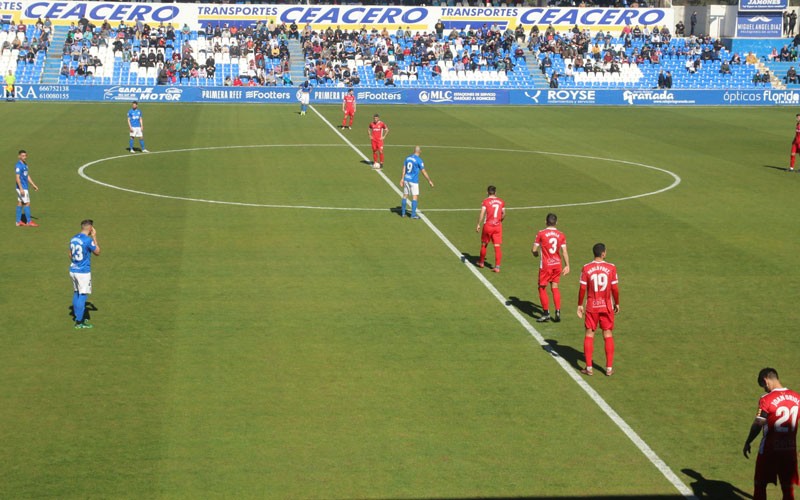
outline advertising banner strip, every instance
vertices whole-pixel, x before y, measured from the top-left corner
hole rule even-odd
[[[600,105],[611,106],[800,106],[800,91],[765,89],[731,90],[615,90],[585,89],[531,89],[527,90],[418,88],[412,89],[390,89],[378,88],[357,88],[355,92],[357,102],[364,104],[467,105],[586,106]],[[129,102],[136,100],[143,104],[160,102],[297,104],[297,89],[289,87],[206,87],[150,86],[17,85],[15,95],[16,99],[22,101],[70,101]],[[311,103],[341,105],[346,88],[322,88],[312,91]]]
[[[737,15],[737,27],[736,29],[737,37],[744,38],[780,38],[782,35],[782,12],[779,11],[775,12],[739,12]]]
[[[552,25],[558,29],[566,29],[577,25],[582,28],[618,31],[625,25],[654,26],[674,26],[673,9],[639,8],[510,7],[424,7],[333,5],[204,4],[185,4],[84,1],[25,0],[21,1],[0,1],[3,12],[17,22],[48,18],[56,24],[68,24],[84,18],[98,25],[107,20],[115,26],[121,22],[128,24],[139,22],[155,25],[171,23],[174,27],[186,24],[197,31],[209,23],[213,26],[225,23],[243,25],[264,21],[290,24],[294,22],[303,27],[308,23],[315,29],[339,26],[343,29],[359,29],[363,26],[374,26],[392,29],[412,27],[416,30],[432,31],[437,21],[442,20],[447,29],[477,28],[485,24],[503,29],[523,26],[526,30],[535,25],[542,27]],[[753,2],[780,1],[786,0],[747,0]]]
[[[782,11],[787,9],[789,5],[789,0],[739,0],[739,11]]]

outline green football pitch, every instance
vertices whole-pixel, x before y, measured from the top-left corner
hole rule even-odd
[[[340,106],[318,106],[301,118],[296,106],[142,104],[148,154],[127,153],[126,104],[15,103],[0,107],[6,186],[0,330],[0,498],[333,498],[337,499],[679,497],[748,498],[755,464],[740,453],[760,395],[755,376],[762,366],[775,366],[787,387],[800,388],[797,263],[800,175],[786,173],[795,109],[562,108],[359,106],[355,130],[338,131]],[[578,275],[595,242],[603,242],[620,273],[621,313],[617,318],[615,376],[581,378],[583,326],[575,314]],[[548,211],[555,211],[568,242],[572,271],[562,281],[563,321],[538,325],[537,265],[529,248]],[[93,258],[92,330],[73,330],[67,246],[83,218],[94,218],[103,255]],[[474,226],[489,183],[507,203],[501,274],[473,268],[480,244]],[[421,182],[420,221],[398,216],[401,162],[419,144],[435,189]],[[39,228],[15,228],[12,166],[22,148],[28,151],[31,176],[40,187],[30,205]],[[384,172],[372,171],[367,122],[376,111],[389,126]],[[596,364],[604,367],[602,340],[595,347]]]

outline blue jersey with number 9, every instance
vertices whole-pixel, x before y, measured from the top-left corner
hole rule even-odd
[[[407,157],[404,162],[404,168],[405,172],[404,177],[404,182],[418,183],[420,171],[424,169],[424,164],[421,158],[415,154]]]
[[[75,273],[89,273],[91,264],[91,255],[97,248],[92,238],[83,233],[79,233],[70,240],[70,251],[71,259],[70,272]]]

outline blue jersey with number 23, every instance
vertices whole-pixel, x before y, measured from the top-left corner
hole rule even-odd
[[[71,259],[70,272],[75,273],[89,273],[91,264],[91,255],[97,248],[92,238],[83,233],[79,233],[70,240],[70,249]]]

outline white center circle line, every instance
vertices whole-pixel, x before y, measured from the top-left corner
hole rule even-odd
[[[135,158],[143,156],[189,152],[232,149],[334,147],[348,147],[340,143],[338,144],[290,144],[218,146],[176,149],[129,155],[120,155],[98,159],[81,165],[78,169],[78,174],[84,179],[101,186],[134,194],[159,198],[213,204],[265,208],[274,208],[347,211],[388,211],[390,208],[346,207],[270,204],[215,200],[162,194],[132,189],[97,180],[86,173],[87,168],[105,162],[127,158]],[[582,202],[533,206],[507,207],[507,210],[522,210],[586,206],[619,202],[660,194],[676,187],[681,183],[681,179],[677,174],[665,169],[637,162],[577,154],[517,149],[464,146],[421,146],[430,149],[453,149],[558,156],[616,163],[644,168],[664,173],[672,177],[673,181],[670,185],[657,190],[629,196],[610,199]],[[469,208],[426,208],[425,212],[449,212],[476,211],[475,207]],[[414,147],[407,145],[393,145],[389,147]]]

